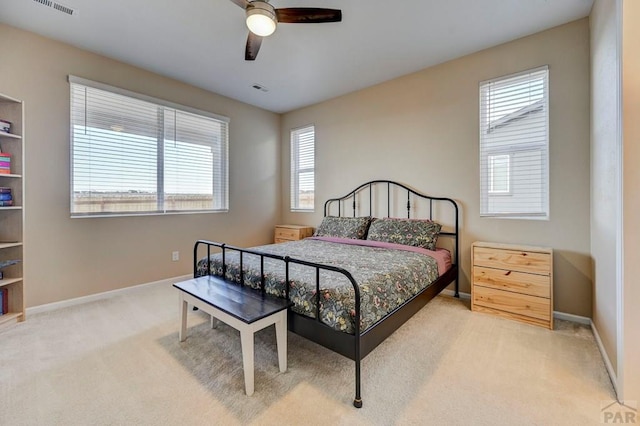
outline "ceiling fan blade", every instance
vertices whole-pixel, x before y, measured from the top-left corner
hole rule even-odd
[[[313,23],[336,22],[340,22],[342,19],[342,15],[341,10],[320,8],[281,8],[275,10],[278,22],[287,23]]]
[[[249,4],[249,1],[247,0],[230,0],[234,3],[243,9],[246,9]]]
[[[259,51],[262,41],[263,37],[256,35],[250,31],[246,42],[245,56],[245,60],[250,61],[255,60]]]

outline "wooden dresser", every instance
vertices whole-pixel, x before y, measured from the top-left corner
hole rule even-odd
[[[531,324],[553,329],[553,250],[548,248],[480,242],[475,242],[472,246],[471,310],[485,312]]]
[[[274,236],[275,243],[279,243],[283,242],[300,240],[309,237],[313,235],[313,227],[297,225],[276,225],[275,229]]]

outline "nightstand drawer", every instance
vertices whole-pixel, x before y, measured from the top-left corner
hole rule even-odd
[[[289,241],[295,241],[303,239],[309,237],[313,235],[313,227],[298,225],[276,225],[274,232],[274,239],[276,243],[284,242]]]
[[[277,227],[275,230],[275,238],[278,239],[292,240],[296,240],[300,239],[300,229],[282,228]]]
[[[542,275],[524,273],[510,270],[505,270],[473,266],[473,284],[475,285],[510,291],[517,293],[530,295],[539,297],[550,298],[550,277]]]
[[[551,314],[549,304],[549,299],[526,295],[479,286],[474,287],[473,302],[478,305],[498,310],[535,318],[542,320],[549,321]]]
[[[504,249],[496,250],[495,248],[479,247],[474,247],[474,265],[492,268],[497,268],[528,273],[544,275],[550,275],[550,268],[551,262],[549,253],[543,253],[528,251],[508,250]]]

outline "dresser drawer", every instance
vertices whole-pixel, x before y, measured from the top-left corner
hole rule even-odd
[[[498,268],[513,271],[544,275],[550,275],[550,268],[551,262],[549,253],[543,253],[528,251],[523,251],[504,249],[499,249],[484,247],[474,247],[473,260],[475,266],[479,266],[493,268]]]
[[[549,276],[525,273],[509,270],[505,270],[473,266],[473,283],[474,285],[487,287],[540,297],[549,298],[551,297],[550,291],[551,285]]]
[[[547,321],[551,319],[550,299],[521,294],[479,286],[474,286],[473,303],[477,305],[525,316]]]

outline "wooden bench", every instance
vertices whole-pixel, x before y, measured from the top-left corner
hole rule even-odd
[[[181,325],[179,333],[179,340],[183,342],[186,338],[188,303],[211,315],[212,326],[215,318],[240,331],[246,395],[252,395],[254,391],[254,333],[270,325],[275,324],[279,367],[281,372],[285,372],[287,367],[287,308],[292,304],[285,299],[267,295],[251,288],[227,281],[218,276],[204,276],[173,284],[179,291],[179,298]]]

